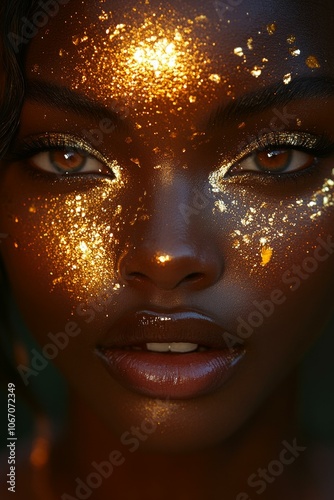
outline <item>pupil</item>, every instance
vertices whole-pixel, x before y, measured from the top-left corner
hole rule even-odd
[[[284,151],[267,151],[259,152],[256,156],[256,161],[257,165],[260,169],[265,170],[281,171],[287,168],[290,162],[291,158],[292,151],[286,150]]]
[[[61,171],[75,171],[80,170],[84,165],[87,159],[83,155],[77,152],[73,151],[53,151],[50,153],[51,159],[52,164],[53,162],[54,167]]]

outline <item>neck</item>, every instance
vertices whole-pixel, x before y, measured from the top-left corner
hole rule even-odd
[[[71,396],[71,424],[63,442],[56,451],[54,464],[68,471],[68,493],[75,496],[76,478],[81,478],[85,483],[88,475],[96,471],[92,463],[107,462],[112,450],[119,450],[125,459],[122,465],[114,468],[109,478],[104,478],[99,488],[94,491],[94,499],[107,498],[108,494],[121,491],[125,498],[181,498],[206,498],[209,491],[224,491],[224,498],[238,498],[238,492],[247,490],[247,479],[261,465],[265,466],[278,457],[284,446],[282,442],[292,443],[298,437],[295,414],[296,376],[293,375],[283,383],[259,409],[255,415],[233,436],[223,443],[218,444],[215,448],[190,453],[170,454],[137,451],[133,453],[122,451],[122,445],[119,438],[112,433],[84,403],[73,394]],[[177,492],[175,492],[175,477],[177,481]],[[276,498],[271,490],[271,499]],[[303,443],[297,439],[298,445]],[[67,456],[67,464],[63,461]],[[124,494],[128,489],[128,496]],[[163,484],[163,495],[161,490]]]

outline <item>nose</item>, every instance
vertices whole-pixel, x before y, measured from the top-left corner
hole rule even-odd
[[[207,288],[215,284],[220,278],[223,272],[223,259],[216,238],[216,233],[204,219],[204,213],[194,215],[189,219],[185,220],[180,209],[181,201],[183,207],[185,200],[185,192],[182,188],[177,194],[177,189],[174,185],[172,190],[167,189],[155,196],[153,203],[154,207],[148,220],[142,221],[133,226],[134,231],[131,235],[132,243],[120,258],[118,268],[121,280],[129,285],[136,286],[153,286],[162,290],[172,290],[186,287],[190,290],[199,290]],[[188,202],[191,207],[191,196]]]

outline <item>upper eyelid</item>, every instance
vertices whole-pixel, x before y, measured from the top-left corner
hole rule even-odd
[[[23,146],[27,154],[27,148],[36,141],[40,143],[40,152],[48,151],[51,148],[55,149],[59,148],[60,149],[66,147],[73,150],[87,154],[94,157],[109,168],[115,174],[115,162],[112,162],[99,151],[91,146],[88,142],[77,136],[59,133],[47,133],[38,135],[30,136],[22,140]],[[39,153],[36,150],[31,156]]]
[[[225,178],[232,167],[255,152],[264,149],[283,147],[293,149],[300,149],[311,152],[321,146],[325,141],[328,148],[329,144],[329,139],[324,136],[318,136],[305,132],[273,132],[266,134],[264,134],[248,144],[246,143],[242,150],[232,158],[223,163],[217,170],[213,171],[210,175],[210,181],[213,185],[217,185],[221,179]]]

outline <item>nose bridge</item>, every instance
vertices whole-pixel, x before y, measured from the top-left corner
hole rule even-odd
[[[200,210],[194,209],[194,204],[198,207],[198,197],[200,190],[194,187],[194,181],[186,175],[173,175],[169,172],[164,172],[159,177],[158,182],[152,181],[152,185],[148,203],[148,207],[149,216],[139,229],[137,235],[143,245],[148,245],[152,252],[163,253],[172,257],[176,257],[186,252],[201,253],[201,241],[207,240],[203,233],[208,232],[208,225],[204,226],[200,221]]]
[[[194,196],[194,188],[185,176],[170,177],[158,183],[152,181],[147,203],[148,217],[135,224],[133,236],[130,246],[121,259],[119,268],[122,278],[128,282],[145,283],[149,282],[159,288],[172,289],[186,283],[197,287],[203,287],[215,282],[221,274],[222,268],[222,260],[213,241],[210,241],[208,226],[201,224],[200,217],[185,217],[185,207],[191,208]]]

